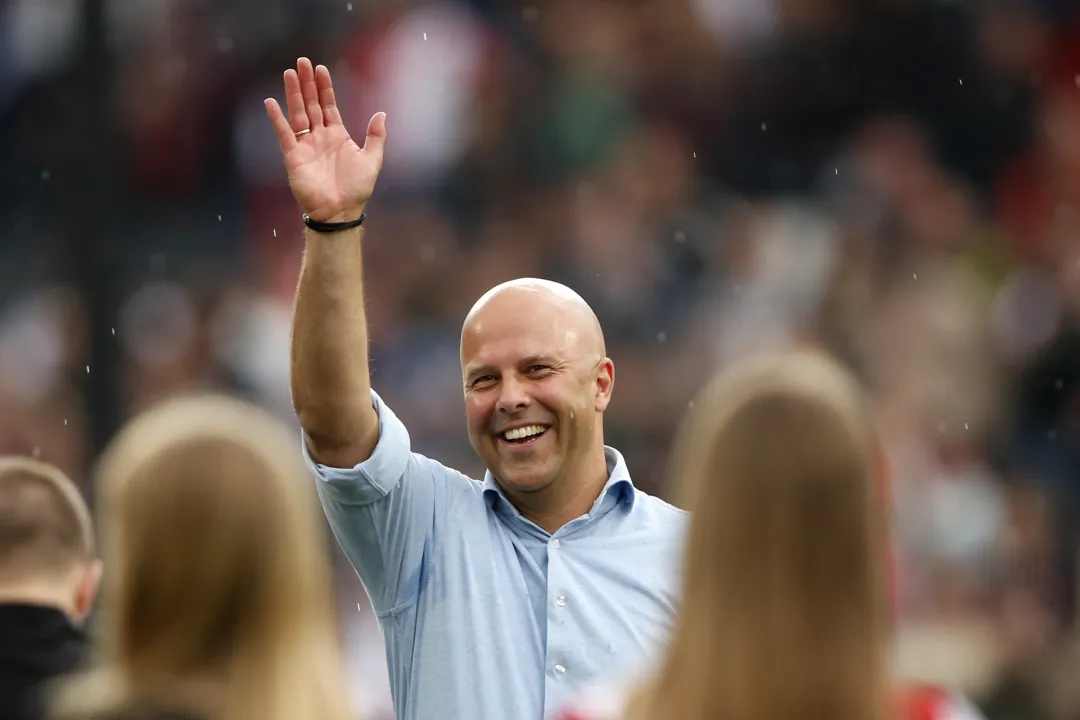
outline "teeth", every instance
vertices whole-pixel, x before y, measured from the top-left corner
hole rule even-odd
[[[546,429],[542,426],[538,425],[531,425],[506,431],[504,434],[505,439],[510,440],[518,440],[541,434]]]

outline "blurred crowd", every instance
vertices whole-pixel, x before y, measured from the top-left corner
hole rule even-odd
[[[668,441],[691,396],[714,369],[752,349],[823,342],[860,372],[872,390],[892,477],[901,631],[896,653],[902,670],[958,686],[976,699],[990,718],[1080,718],[1080,655],[1073,646],[1080,519],[1080,12],[1070,0],[549,0],[534,4],[485,0],[114,0],[106,3],[108,39],[115,66],[106,106],[116,130],[115,284],[125,295],[113,332],[123,354],[118,394],[125,416],[187,388],[218,388],[244,395],[291,420],[288,374],[290,306],[302,250],[301,223],[261,99],[279,93],[281,72],[303,54],[331,66],[346,123],[357,137],[374,110],[388,113],[387,162],[369,211],[365,248],[374,384],[410,428],[414,448],[478,478],[482,469],[465,436],[457,354],[461,319],[475,299],[495,283],[523,275],[567,282],[596,308],[617,370],[615,399],[607,414],[608,443],[622,449],[637,485],[664,496]],[[73,87],[80,4],[74,0],[0,0],[0,453],[32,453],[83,479],[93,461],[79,382],[88,371],[86,305],[62,270],[75,231],[54,188],[76,141],[82,113]],[[339,557],[339,591],[360,703],[371,718],[391,718],[380,633],[356,576]]]

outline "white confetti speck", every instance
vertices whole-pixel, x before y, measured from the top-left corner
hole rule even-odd
[[[427,32],[423,33],[423,40],[426,41],[427,41]]]
[[[111,333],[114,337],[116,334],[116,329],[114,328],[111,329]]]
[[[569,416],[571,420],[573,420],[575,416],[573,411],[571,411]]]
[[[64,426],[68,426],[68,419],[65,418],[63,422],[64,422]]]
[[[967,423],[964,424],[964,429],[967,430],[969,429],[969,424]]]
[[[658,342],[662,343],[666,342],[666,333],[662,332],[659,332],[656,337]]]
[[[696,158],[696,152],[693,152],[692,154],[693,158],[697,159]]]
[[[913,273],[913,279],[917,280],[917,274]]]
[[[277,236],[276,229],[274,229],[273,232],[273,236],[275,237]]]
[[[90,366],[88,365],[87,364],[86,369],[87,374],[91,373],[90,372]]]
[[[353,10],[353,6],[351,2],[346,5],[346,7],[347,11],[351,12]],[[359,609],[359,605],[358,603],[358,607]]]
[[[959,83],[962,87],[963,83],[963,80],[961,79],[959,79]]]
[[[222,216],[220,215],[221,214],[217,215],[217,220],[220,221],[222,220]]]
[[[767,126],[766,123],[762,122],[760,126],[762,132],[764,132],[767,130]]]

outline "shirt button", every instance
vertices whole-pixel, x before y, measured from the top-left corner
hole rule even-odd
[[[558,549],[561,545],[561,543],[559,539],[556,538],[551,540],[551,546],[556,549]]]
[[[567,601],[565,596],[560,596],[556,599],[556,603],[558,607],[563,607],[565,606]]]
[[[560,664],[556,664],[554,667],[554,671],[556,675],[562,675],[566,672],[566,668]]]

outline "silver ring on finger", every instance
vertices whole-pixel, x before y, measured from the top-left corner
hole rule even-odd
[[[311,128],[308,128],[295,132],[294,135],[297,139],[298,138],[311,132]]]

